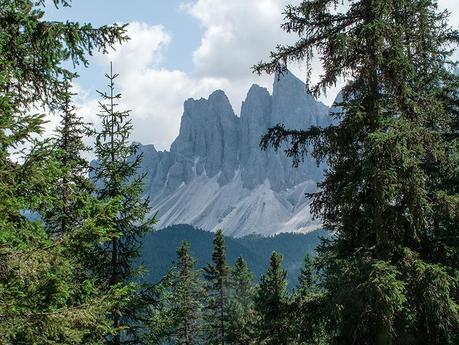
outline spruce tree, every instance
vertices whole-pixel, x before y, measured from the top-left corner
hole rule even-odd
[[[55,176],[55,180],[50,187],[50,193],[52,200],[49,208],[42,212],[42,216],[46,224],[47,231],[55,238],[65,238],[73,243],[68,248],[74,251],[71,255],[79,257],[80,264],[86,264],[88,268],[93,267],[97,258],[93,258],[97,244],[105,239],[104,234],[107,230],[101,229],[102,225],[107,225],[101,218],[111,216],[105,211],[111,207],[105,203],[100,203],[95,195],[95,185],[89,176],[90,164],[82,155],[92,150],[84,142],[93,132],[89,123],[85,123],[77,113],[77,108],[72,102],[72,97],[76,95],[71,92],[71,80],[67,80],[63,86],[63,103],[59,110],[60,123],[55,132],[55,136],[46,142],[45,146],[53,156],[53,160],[58,172]]]
[[[290,306],[290,314],[293,320],[293,338],[292,343],[302,345],[329,344],[329,336],[326,330],[327,315],[324,315],[324,311],[322,307],[324,303],[325,294],[320,287],[318,282],[316,270],[312,257],[307,253],[304,260],[304,265],[298,278],[298,285],[293,293],[292,302]]]
[[[82,141],[92,132],[89,127],[76,112],[76,107],[72,104],[71,81],[67,80],[64,84],[63,97],[64,101],[60,109],[60,124],[56,130],[55,137],[45,140],[40,147],[34,150],[42,150],[42,155],[47,155],[54,168],[50,173],[49,200],[40,215],[47,232],[52,239],[61,244],[61,255],[72,260],[72,271],[67,278],[71,282],[74,289],[90,303],[96,307],[100,299],[116,295],[117,290],[105,291],[100,288],[101,280],[93,264],[98,261],[97,254],[97,249],[100,243],[107,239],[108,227],[105,218],[112,219],[116,216],[116,204],[99,203],[94,194],[95,187],[89,177],[89,163],[82,157],[82,153],[90,150]],[[100,311],[99,324],[109,325],[109,320],[106,316],[108,310],[106,305],[102,303],[105,308]],[[98,337],[99,342],[102,338],[94,332],[89,332],[83,341],[90,344],[91,338]]]
[[[50,192],[56,179],[62,172],[55,158],[55,150],[46,144],[34,145],[32,138],[41,135],[45,114],[39,111],[46,108],[52,115],[61,107],[66,96],[63,79],[74,75],[61,64],[70,58],[75,64],[87,64],[86,54],[96,50],[106,51],[117,42],[125,40],[124,28],[118,26],[95,28],[88,24],[51,22],[44,20],[43,2],[1,0],[0,5],[0,328],[0,344],[41,344],[48,343],[71,344],[91,344],[102,343],[108,331],[105,314],[116,297],[110,294],[100,295],[89,289],[82,289],[81,281],[76,278],[75,270],[79,265],[79,261],[67,254],[71,244],[60,237],[52,236],[47,230],[47,225],[41,217],[51,206],[54,196]],[[23,144],[31,145],[33,150],[23,150],[17,160],[18,147]],[[59,7],[65,3],[57,0],[53,3]]]
[[[195,260],[191,255],[188,242],[184,241],[177,250],[177,261],[162,280],[153,286],[155,299],[148,307],[146,314],[146,320],[143,331],[143,336],[140,343],[145,344],[200,344],[202,337],[202,309],[205,296],[204,283],[201,276],[201,271],[195,269]]]
[[[174,314],[177,318],[177,325],[176,334],[177,344],[188,345],[197,344],[201,333],[200,329],[202,302],[204,290],[203,283],[198,273],[194,270],[195,262],[189,251],[189,243],[183,242],[181,246],[177,250],[178,261],[176,265],[176,275],[174,281],[174,285],[172,293],[175,301]]]
[[[256,315],[254,305],[255,289],[253,285],[253,277],[244,259],[239,257],[232,268],[229,280],[229,288],[228,305],[227,309],[228,319],[226,335],[227,343],[237,345],[246,345],[255,344],[255,333]]]
[[[257,327],[258,344],[276,345],[291,344],[291,321],[289,313],[289,295],[287,289],[286,271],[282,265],[283,257],[274,251],[270,259],[270,265],[267,272],[261,278],[261,280],[255,300],[255,309],[259,315],[259,319]]]
[[[138,326],[138,336],[128,343],[136,344],[155,345],[171,344],[175,333],[177,322],[177,318],[174,314],[174,310],[175,300],[172,293],[174,285],[175,268],[173,266],[165,275],[162,279],[150,287],[149,296],[150,294],[150,301],[144,305],[142,316],[142,321]]]
[[[300,35],[299,40],[291,46],[281,46],[272,53],[272,60],[254,67],[258,71],[287,73],[285,64],[291,61],[306,61],[309,73],[313,56],[318,53],[324,69],[320,82],[309,89],[316,96],[343,78],[345,82],[338,111],[334,113],[335,124],[327,128],[287,129],[281,125],[271,128],[261,142],[263,148],[273,145],[277,149],[286,141],[290,144],[286,151],[298,163],[311,148],[314,157],[327,163],[328,167],[318,192],[313,195],[312,210],[336,236],[323,242],[319,250],[319,260],[323,275],[322,284],[326,290],[333,343],[346,344],[455,344],[459,338],[459,310],[457,294],[458,258],[458,183],[458,77],[453,73],[455,64],[451,61],[452,47],[459,43],[459,33],[448,26],[448,13],[439,11],[435,0],[371,0],[345,1],[342,8],[336,0],[303,1],[299,6],[287,6],[284,30]]]
[[[205,309],[205,334],[208,344],[225,345],[227,317],[227,301],[229,268],[226,262],[226,257],[223,230],[219,229],[216,233],[213,243],[212,263],[207,265],[204,269],[204,277],[207,283],[206,289],[207,291],[207,303]]]
[[[315,275],[315,271],[312,257],[308,254],[306,254],[304,259],[304,263],[303,267],[300,272],[298,279],[298,285],[296,290],[299,295],[305,295],[314,290],[315,286],[314,275]]]
[[[115,92],[115,79],[119,76],[113,73],[112,64],[110,64],[110,73],[105,76],[109,82],[109,92],[99,92],[101,99],[99,103],[102,128],[97,135],[95,149],[97,160],[93,173],[94,178],[99,186],[97,193],[99,200],[107,202],[114,200],[120,205],[115,219],[116,224],[110,236],[111,240],[101,247],[98,255],[101,259],[99,267],[109,286],[114,286],[130,284],[138,272],[135,266],[135,261],[140,255],[141,244],[144,234],[152,230],[156,219],[148,215],[150,211],[149,200],[142,197],[144,175],[139,175],[138,170],[142,157],[138,152],[138,144],[129,144],[129,139],[132,129],[132,124],[129,118],[130,112],[117,110],[122,95]],[[123,309],[120,305],[112,311],[113,321],[113,327],[116,333],[113,339],[113,344],[120,344],[122,338],[121,333],[125,328],[129,328],[129,324],[136,322],[135,310],[128,308]],[[131,297],[142,297],[142,295],[134,292]]]

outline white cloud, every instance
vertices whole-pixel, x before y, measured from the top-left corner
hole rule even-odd
[[[246,77],[250,72],[250,68],[262,58],[267,56],[269,52],[277,43],[293,39],[279,29],[283,17],[282,12],[289,0],[235,0],[231,1],[221,0],[199,0],[188,7],[188,12],[200,21],[205,30],[200,47],[193,53],[193,59],[197,75],[210,75],[229,78],[236,78]]]
[[[178,133],[184,100],[191,97],[207,97],[209,93],[218,88],[224,89],[229,86],[226,79],[203,76],[199,78],[195,78],[180,70],[167,70],[160,67],[164,52],[171,40],[170,34],[160,25],[150,25],[143,23],[133,22],[128,27],[128,34],[131,38],[127,43],[116,47],[116,51],[112,52],[107,55],[97,55],[96,62],[107,68],[109,61],[113,62],[114,73],[119,74],[115,86],[122,95],[121,108],[130,109],[134,126],[132,139],[144,143],[154,143],[157,149],[167,149]],[[86,97],[80,98],[80,112],[87,119],[93,122],[97,122],[97,100]]]
[[[98,55],[95,61],[106,69],[109,61],[113,61],[114,71],[120,75],[117,81],[118,90],[123,94],[121,106],[131,109],[134,128],[133,139],[145,143],[154,143],[158,149],[167,149],[178,134],[184,101],[191,97],[195,98],[206,97],[216,89],[223,89],[228,95],[236,113],[239,113],[241,103],[252,83],[256,82],[270,88],[272,83],[272,76],[257,76],[252,73],[251,66],[258,62],[262,56],[266,57],[277,42],[288,39],[279,27],[282,19],[282,9],[288,0],[275,0],[246,2],[239,0],[228,2],[217,0],[200,0],[183,8],[202,23],[205,30],[200,46],[193,54],[194,69],[192,73],[161,68],[161,62],[172,38],[163,26],[134,22],[128,26],[128,34],[132,39],[107,55]],[[93,115],[97,110],[97,101],[86,98],[80,104],[82,114],[91,121],[97,122],[97,118]],[[250,21],[250,12],[257,13],[257,21],[251,21],[250,27],[244,26],[244,22]],[[206,12],[204,8],[212,9]]]
[[[113,61],[116,73],[120,74],[117,85],[123,94],[123,106],[132,110],[134,128],[133,139],[145,143],[154,143],[158,149],[167,149],[178,134],[184,100],[191,97],[195,98],[206,97],[214,90],[219,88],[225,90],[237,114],[240,110],[240,106],[251,84],[255,82],[270,89],[272,84],[272,76],[252,74],[251,67],[259,61],[268,57],[270,51],[279,43],[288,44],[294,42],[298,37],[284,33],[280,28],[283,18],[283,10],[288,3],[299,3],[300,0],[191,0],[180,7],[195,18],[203,28],[203,35],[199,46],[193,53],[194,70],[190,73],[178,70],[169,70],[161,67],[167,47],[173,38],[163,26],[134,22],[128,26],[129,41],[107,56],[98,55],[95,61],[106,68],[108,61]],[[80,98],[81,111],[90,121],[96,121],[97,101],[87,96]],[[440,8],[447,8],[452,12],[451,24],[457,28],[459,24],[459,2],[455,0],[439,0]],[[339,86],[320,99],[330,104],[339,90]],[[300,77],[304,78],[304,70],[301,65],[288,66]],[[313,81],[317,80],[321,72],[319,65],[314,64]]]
[[[162,25],[149,25],[145,23],[133,22],[128,25],[128,35],[130,39],[126,44],[116,46],[116,50],[111,51],[106,55],[101,56],[103,61],[113,61],[117,68],[121,73],[125,72],[140,71],[145,68],[151,66],[159,65],[163,57],[163,51],[171,41],[171,36]]]
[[[262,59],[267,59],[271,50],[279,43],[294,43],[295,37],[287,34],[280,29],[283,18],[282,12],[287,4],[299,1],[285,0],[234,0],[230,1],[222,0],[197,0],[182,7],[197,20],[205,30],[199,47],[193,54],[193,60],[195,68],[194,72],[197,77],[208,76],[227,79],[230,83],[230,88],[226,91],[237,114],[240,110],[240,105],[252,83],[257,83],[270,89],[273,77],[265,75],[259,76],[253,74],[251,68]]]
[[[193,57],[195,72],[198,76],[207,75],[229,79],[231,88],[226,90],[234,106],[238,112],[240,103],[251,83],[256,82],[270,89],[272,82],[272,76],[255,76],[250,71],[251,67],[262,59],[266,59],[269,53],[277,44],[291,44],[299,38],[294,34],[288,34],[281,30],[280,25],[283,21],[283,12],[287,4],[299,4],[301,0],[231,0],[197,0],[182,7],[198,20],[205,30],[200,47],[194,52]],[[439,0],[440,9],[447,8],[451,13],[450,22],[455,28],[459,28],[459,0]],[[331,104],[342,86],[342,82],[335,87],[330,88],[325,95],[320,96],[320,100],[327,104]],[[315,59],[312,65],[311,83],[317,82],[322,71],[319,61]],[[305,65],[301,64],[292,64],[288,67],[301,78],[305,79]],[[459,58],[459,54],[455,55]]]

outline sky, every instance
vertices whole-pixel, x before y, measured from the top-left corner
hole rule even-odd
[[[88,121],[97,123],[97,90],[105,91],[107,82],[103,79],[112,60],[115,73],[120,74],[116,86],[123,98],[121,108],[130,109],[134,128],[131,139],[146,144],[154,144],[158,150],[168,149],[178,134],[184,101],[189,98],[207,98],[212,91],[219,89],[225,90],[236,114],[240,113],[241,104],[248,90],[253,82],[272,90],[272,76],[252,74],[251,67],[261,60],[267,60],[270,51],[278,44],[287,44],[295,42],[297,37],[285,33],[280,28],[283,18],[282,12],[287,4],[299,4],[299,0],[87,0],[74,0],[72,7],[57,10],[48,3],[46,10],[46,20],[90,22],[95,26],[116,23],[128,23],[129,41],[107,55],[95,54],[89,58],[90,68],[76,67],[80,76],[74,86],[77,95],[75,100],[81,115]],[[450,24],[459,30],[459,0],[439,0],[439,7],[451,11]],[[319,98],[325,104],[330,105],[339,91],[339,85]],[[300,79],[305,80],[305,72],[300,63],[288,66]],[[317,80],[321,72],[320,66],[314,63],[312,79]],[[55,127],[57,119],[49,118],[48,130]]]

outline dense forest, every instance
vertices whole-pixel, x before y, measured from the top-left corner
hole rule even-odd
[[[459,343],[459,80],[451,56],[459,41],[459,32],[448,26],[448,12],[439,11],[435,0],[303,0],[299,5],[286,7],[283,30],[299,37],[291,46],[277,46],[269,61],[254,66],[254,73],[286,73],[288,64],[298,62],[307,65],[308,92],[317,97],[342,79],[345,83],[335,119],[329,127],[287,128],[281,124],[271,128],[261,140],[261,150],[273,147],[290,156],[295,166],[308,154],[328,167],[316,193],[311,194],[313,214],[322,221],[329,234],[321,239],[314,257],[306,255],[296,285],[289,288],[282,255],[274,251],[258,281],[251,272],[245,258],[239,257],[229,263],[223,231],[216,231],[208,263],[197,266],[188,242],[182,242],[176,250],[175,262],[158,282],[149,281],[142,265],[142,244],[154,229],[157,221],[148,199],[143,198],[144,175],[137,172],[143,157],[131,141],[132,125],[129,111],[121,108],[116,86],[117,76],[112,65],[106,76],[109,89],[99,92],[99,125],[85,123],[75,106],[72,82],[79,77],[71,66],[84,68],[94,52],[106,53],[128,39],[125,25],[101,26],[44,20],[46,5],[69,7],[71,0],[0,0],[0,344],[369,344],[383,345],[428,344],[451,345]],[[60,123],[52,136],[45,136],[43,128],[47,116],[59,117]],[[312,84],[309,71],[316,58],[322,63],[323,73],[317,84]],[[97,164],[90,164],[84,157],[89,150],[95,155]],[[94,147],[88,147],[86,137],[95,138]]]

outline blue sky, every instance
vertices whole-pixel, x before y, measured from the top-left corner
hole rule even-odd
[[[47,7],[47,18],[53,20],[66,20],[84,22],[89,22],[97,26],[114,23],[121,23],[140,22],[152,24],[152,25],[161,24],[167,28],[174,38],[168,47],[167,52],[167,59],[164,59],[163,64],[164,68],[177,68],[189,72],[193,69],[192,55],[193,51],[199,47],[200,41],[204,30],[199,24],[198,20],[191,16],[180,6],[186,3],[182,0],[133,0],[129,1],[115,0],[111,1],[103,0],[75,0],[70,8],[65,8],[57,10],[53,5]]]
[[[283,18],[282,12],[286,4],[298,4],[299,0],[74,0],[72,7],[56,10],[51,4],[46,7],[46,20],[90,22],[96,26],[115,23],[129,23],[128,34],[133,39],[106,56],[98,54],[90,58],[89,69],[78,68],[79,79],[74,86],[79,95],[76,100],[82,114],[88,121],[97,122],[97,90],[103,90],[106,83],[103,78],[112,60],[116,72],[120,74],[117,87],[123,94],[122,107],[131,109],[134,128],[132,139],[147,144],[153,143],[158,149],[167,149],[178,134],[184,101],[188,98],[206,97],[216,89],[223,89],[230,100],[235,112],[239,113],[241,104],[251,84],[257,83],[271,90],[272,76],[256,76],[251,71],[251,66],[268,57],[269,52],[279,43],[286,44],[294,42],[297,38],[284,32],[279,28]],[[439,0],[441,8],[448,8],[452,14],[451,23],[454,27],[459,28],[459,0]],[[320,98],[325,104],[331,104],[339,89],[339,85]],[[290,65],[291,69],[304,81],[304,71],[301,65]],[[318,63],[313,68],[313,81],[317,79],[321,71]],[[55,126],[55,119],[50,119],[49,129]]]
[[[77,21],[83,23],[91,23],[95,26],[101,26],[106,24],[140,22],[155,25],[162,24],[173,37],[164,54],[165,56],[161,63],[163,68],[181,70],[187,73],[191,73],[193,68],[192,52],[199,47],[202,34],[204,30],[197,20],[182,9],[184,0],[132,0],[128,2],[119,0],[110,1],[104,0],[75,0],[71,7],[56,9],[54,5],[48,5],[46,9],[46,18],[50,20],[65,21]],[[105,85],[103,78],[105,70],[101,65],[92,64],[87,68],[76,68],[80,76],[78,83],[82,87],[90,91],[96,84]]]

